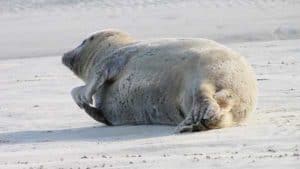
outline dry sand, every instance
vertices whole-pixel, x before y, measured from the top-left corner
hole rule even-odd
[[[0,122],[0,169],[13,168],[61,168],[65,169],[110,168],[156,168],[160,169],[191,168],[249,168],[295,169],[300,167],[300,41],[300,1],[281,1],[277,0],[271,1],[248,0],[226,1],[217,0],[189,1],[130,0],[120,1],[115,0],[107,1],[45,0],[35,1],[8,0],[0,2]],[[214,39],[242,53],[255,69],[260,90],[257,108],[248,122],[237,127],[193,133],[175,135],[173,126],[132,126],[106,127],[94,121],[74,104],[69,93],[71,88],[82,83],[68,70],[62,66],[59,55],[66,50],[73,47],[91,32],[108,27],[118,28],[129,32],[134,36],[144,39],[162,37],[204,37]]]

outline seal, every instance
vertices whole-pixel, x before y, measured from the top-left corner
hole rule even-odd
[[[177,126],[175,132],[199,131],[232,126],[244,121],[255,108],[257,97],[257,83],[254,72],[243,56],[232,50],[216,42],[206,39],[159,39],[144,41],[138,41],[127,34],[117,30],[104,30],[91,35],[76,48],[64,54],[62,61],[76,75],[85,82],[85,85],[74,88],[71,94],[77,105],[85,110],[91,117],[100,122],[109,125],[128,125],[153,124],[172,125]]]

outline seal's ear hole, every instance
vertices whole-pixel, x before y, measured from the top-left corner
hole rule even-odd
[[[94,36],[91,36],[89,40],[91,41],[94,40]]]

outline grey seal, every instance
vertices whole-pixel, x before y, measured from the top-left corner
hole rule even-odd
[[[238,124],[248,117],[255,107],[257,98],[257,83],[254,72],[243,56],[232,50],[212,40],[196,38],[186,39],[178,39],[174,38],[137,41],[126,33],[115,30],[104,30],[91,35],[76,48],[64,54],[62,61],[72,72],[85,82],[85,85],[74,88],[71,94],[77,105],[85,110],[91,117],[100,122],[109,125],[130,125],[149,124],[172,125],[177,126],[175,132],[198,131],[226,127]]]

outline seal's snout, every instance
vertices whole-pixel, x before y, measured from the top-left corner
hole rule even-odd
[[[68,53],[65,53],[62,58],[62,63],[71,69],[72,69],[74,60],[74,57],[71,55],[70,55],[69,51]]]

